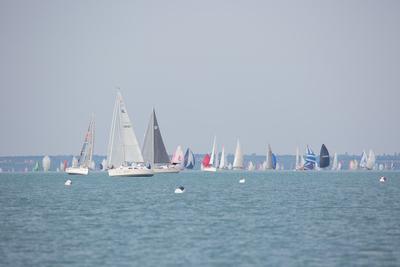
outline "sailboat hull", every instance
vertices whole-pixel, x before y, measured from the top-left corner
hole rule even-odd
[[[178,173],[181,171],[178,168],[169,166],[155,166],[153,169],[154,173]]]
[[[70,175],[88,175],[89,170],[87,169],[89,168],[77,167],[68,167],[70,168],[66,168],[65,172],[69,174]]]
[[[209,172],[215,172],[218,170],[214,167],[204,167],[203,166],[202,171]]]
[[[110,177],[149,177],[154,175],[154,173],[152,169],[144,168],[146,167],[141,168],[131,167],[121,167],[119,168],[107,170]]]

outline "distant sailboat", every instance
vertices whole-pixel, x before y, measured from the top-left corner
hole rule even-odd
[[[330,159],[328,150],[324,144],[322,144],[320,152],[320,156],[319,167],[322,168],[327,168],[330,164]]]
[[[184,154],[181,146],[179,144],[178,146],[172,157],[172,158],[171,162],[174,167],[175,168],[179,169],[179,170],[183,168]]]
[[[374,152],[371,150],[370,149],[367,161],[366,166],[365,166],[367,170],[372,170],[374,168],[376,159],[375,156]]]
[[[216,137],[214,137],[213,145],[211,155],[209,155],[207,154],[202,163],[202,171],[212,172],[216,172],[216,166],[217,168],[216,161],[217,156],[216,153]],[[207,157],[208,155],[208,159]]]
[[[248,169],[247,167],[248,171],[254,171],[255,170],[255,166],[251,160],[248,164]]]
[[[222,148],[220,161],[219,164],[219,169],[226,169],[227,167],[227,160],[226,158],[224,146]]]
[[[316,156],[314,152],[312,151],[311,147],[307,145],[306,153],[305,158],[304,170],[313,170],[315,168],[316,164]]]
[[[296,151],[295,166],[295,170],[302,170],[304,165],[304,160],[302,156],[300,154],[299,149],[297,146]]]
[[[188,148],[184,156],[184,167],[187,169],[193,169],[195,165],[195,158],[193,153],[190,148]]]
[[[239,140],[237,140],[237,145],[236,147],[234,160],[233,165],[233,169],[243,169],[244,167],[244,161],[243,154]]]
[[[360,168],[365,169],[367,165],[367,161],[368,159],[367,155],[365,151],[363,151],[361,157],[360,163],[359,164]]]
[[[270,145],[268,143],[268,151],[266,159],[266,167],[265,167],[267,170],[274,169],[273,164],[273,155],[272,150]]]
[[[278,169],[279,171],[279,164],[277,163],[277,159],[274,153],[272,153],[272,169],[275,169],[273,170]]]
[[[334,154],[332,166],[332,168],[330,169],[334,170],[338,170],[338,159],[336,151]]]
[[[39,163],[40,162],[36,161],[35,165],[32,170],[34,172],[40,171],[39,170],[40,168]]]
[[[153,176],[154,173],[151,166],[145,166],[143,157],[130,119],[128,115],[126,107],[120,92],[118,91],[114,107],[113,116],[111,125],[107,156],[107,164],[109,176],[135,177],[144,176]]]
[[[160,129],[154,109],[153,109],[148,126],[145,136],[144,142],[142,150],[144,160],[152,165],[154,173],[177,173],[181,170],[177,166],[170,163],[170,160],[163,141]]]
[[[65,172],[72,175],[87,175],[92,161],[94,147],[95,127],[94,117],[92,116],[91,120],[89,124],[88,129],[85,135],[84,142],[76,165],[73,164],[73,166],[69,168],[66,169]]]
[[[46,155],[42,160],[43,171],[45,172],[49,171],[51,162],[50,157]]]
[[[101,171],[106,171],[107,169],[107,160],[105,159],[103,159],[101,165]]]

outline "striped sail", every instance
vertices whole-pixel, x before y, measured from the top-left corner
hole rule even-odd
[[[306,153],[305,157],[304,170],[313,170],[315,168],[316,164],[316,156],[311,147],[307,145]]]

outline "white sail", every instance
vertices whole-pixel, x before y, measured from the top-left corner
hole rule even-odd
[[[43,169],[45,172],[49,171],[51,163],[50,157],[46,155],[42,160],[42,163]]]
[[[297,169],[301,168],[300,163],[300,156],[299,149],[297,146],[296,150],[296,154],[295,165],[295,169]]]
[[[105,159],[103,159],[101,164],[102,166],[102,171],[105,171],[107,168],[107,160]]]
[[[174,154],[173,153],[172,161],[170,161],[174,164],[182,164],[184,159],[184,153],[181,146],[179,144]]]
[[[221,156],[219,167],[221,169],[227,168],[226,167],[226,159],[224,147],[222,147]]]
[[[368,161],[367,155],[365,151],[363,151],[360,162],[359,164],[360,168],[366,168],[367,166],[367,159]]]
[[[338,170],[338,162],[337,153],[334,153],[334,156],[332,166],[332,170]]]
[[[109,141],[107,157],[107,163],[108,167],[115,167],[127,164],[128,163],[142,163],[144,162],[140,147],[133,129],[133,126],[130,119],[124,102],[122,96],[118,91],[115,103],[112,122]]]
[[[372,170],[374,168],[376,159],[375,156],[374,152],[371,150],[370,149],[368,159],[366,164],[366,168],[369,170]]]
[[[271,146],[268,143],[268,150],[266,160],[267,164],[266,165],[266,169],[271,169],[275,168],[273,166],[273,159]]]
[[[212,150],[210,157],[210,160],[209,165],[214,166],[216,166],[214,161],[216,160],[216,136],[214,136],[214,138]]]
[[[233,165],[233,168],[236,169],[243,169],[243,154],[239,140],[237,140],[237,144],[235,154]]]
[[[255,167],[252,161],[251,160],[248,164],[248,170],[250,171],[254,171]]]
[[[75,156],[74,158],[73,156],[71,166],[74,167],[78,167],[78,160]]]

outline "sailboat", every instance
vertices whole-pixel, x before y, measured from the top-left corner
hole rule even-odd
[[[368,170],[372,170],[374,168],[376,159],[375,156],[374,152],[371,150],[370,149],[369,153],[365,168]]]
[[[219,163],[219,167],[217,168],[222,169],[226,169],[227,167],[227,159],[225,154],[224,145],[222,148],[220,161]]]
[[[73,164],[72,167],[66,168],[65,172],[71,175],[87,175],[92,161],[93,155],[95,131],[95,125],[94,118],[92,115],[92,118],[89,124],[87,132],[86,132],[84,141],[78,160],[77,165]]]
[[[43,171],[45,172],[49,171],[51,162],[50,157],[46,155],[42,160]]]
[[[40,165],[39,167],[39,163],[37,160],[34,167],[33,167],[32,171],[35,172],[39,171]]]
[[[179,144],[178,146],[172,157],[171,164],[172,162],[173,167],[180,170],[183,169],[184,155],[182,148]]]
[[[234,160],[233,164],[233,168],[234,170],[243,169],[244,167],[244,161],[243,154],[239,140],[237,140],[237,144],[235,152]]]
[[[273,155],[272,150],[270,145],[268,143],[268,151],[266,159],[266,166],[265,168],[269,170],[272,169],[273,169]]]
[[[184,156],[184,162],[183,164],[184,168],[189,169],[193,169],[195,165],[195,158],[193,153],[190,148],[187,148],[187,149]]]
[[[330,163],[330,159],[328,150],[324,144],[322,144],[320,152],[320,156],[319,167],[322,168],[326,168],[328,167]]]
[[[154,173],[151,166],[145,166],[143,157],[130,119],[124,102],[121,94],[118,90],[114,107],[109,140],[107,156],[107,164],[109,176],[130,177],[138,177],[153,176]]]
[[[254,171],[255,170],[255,166],[251,160],[248,164],[248,169],[247,167],[248,171]]]
[[[203,160],[201,170],[203,171],[212,172],[216,172],[216,166],[217,168],[216,161],[217,156],[216,153],[216,137],[214,137],[213,145],[211,155],[209,155],[207,154]]]
[[[300,154],[299,149],[297,146],[296,151],[295,166],[295,170],[302,170],[304,165],[304,159]]]
[[[332,166],[332,168],[330,169],[334,170],[338,170],[338,159],[336,151],[334,154]]]
[[[311,147],[307,145],[306,151],[306,155],[304,166],[304,170],[313,170],[315,168],[316,164],[316,156]]]
[[[368,158],[366,153],[367,152],[363,151],[361,157],[360,163],[359,164],[360,168],[365,169],[366,167]]]
[[[274,153],[272,153],[272,158],[271,156],[272,160],[272,169],[275,169],[273,170],[278,169],[279,171],[279,163],[278,165],[276,157]]]
[[[181,170],[174,165],[171,165],[170,160],[165,147],[162,137],[160,129],[154,109],[153,109],[148,126],[145,136],[142,150],[143,156],[144,161],[149,163],[152,165],[154,173],[177,173]]]

